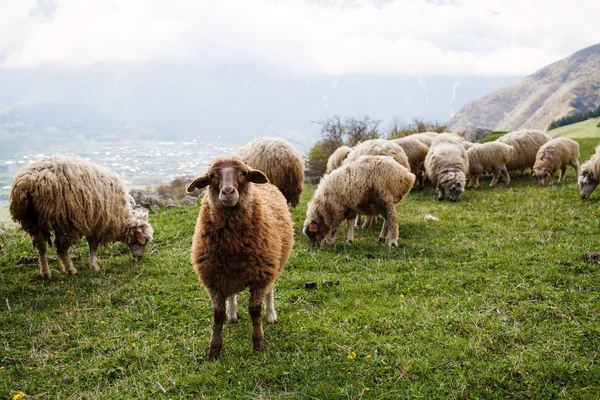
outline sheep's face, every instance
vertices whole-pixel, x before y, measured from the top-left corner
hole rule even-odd
[[[588,174],[583,174],[578,178],[579,186],[580,197],[584,200],[588,198],[598,185],[598,180],[593,179],[593,177]]]
[[[216,202],[220,202],[224,207],[229,208],[236,206],[240,197],[240,194],[245,192],[248,183],[252,183],[263,184],[269,182],[265,174],[248,166],[240,157],[233,156],[227,157],[220,157],[214,160],[207,173],[195,179],[187,188],[187,192],[190,193],[196,189],[200,189],[209,186],[209,191],[208,195]]]
[[[446,174],[440,181],[438,185],[438,189],[440,192],[440,200],[443,200],[444,195],[451,201],[456,202],[464,191],[465,190],[466,178],[462,171],[451,171]]]
[[[543,167],[538,167],[540,168],[534,168],[532,174],[533,176],[537,178],[539,185],[544,186],[549,182],[551,176],[550,172],[547,168]]]
[[[131,235],[126,241],[131,251],[133,257],[137,259],[141,258],[144,254],[146,245],[153,239],[153,229],[148,222],[148,214],[145,212],[134,210],[135,220],[136,218],[135,227]]]
[[[328,236],[331,231],[331,227],[325,223],[324,219],[319,216],[317,211],[318,205],[318,201],[313,200],[308,205],[307,218],[304,223],[303,233],[307,236],[311,245],[316,246],[322,246],[326,237]]]

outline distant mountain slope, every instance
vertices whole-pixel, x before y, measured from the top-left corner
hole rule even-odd
[[[600,138],[600,128],[598,126],[600,119],[597,118],[588,120],[554,129],[548,132],[548,134],[554,137],[559,136],[563,137],[576,138]]]
[[[448,123],[452,131],[465,131],[468,126],[487,128],[496,131],[508,131],[526,128],[545,130],[553,120],[563,117],[575,112],[584,111],[596,107],[600,102],[600,43],[579,51],[564,59],[549,65],[516,83],[490,93],[476,100],[467,103]]]

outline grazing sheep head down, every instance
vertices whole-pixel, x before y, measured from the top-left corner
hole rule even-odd
[[[579,186],[580,197],[584,200],[588,198],[598,185],[599,181],[589,174],[584,173],[578,178]]]
[[[136,209],[131,211],[133,215],[130,221],[128,221],[126,228],[123,233],[120,241],[127,244],[130,248],[133,257],[137,259],[141,258],[143,255],[145,250],[146,244],[153,239],[153,229],[148,222],[148,213],[143,210]]]
[[[314,199],[308,203],[308,207],[307,218],[304,224],[303,232],[309,239],[310,244],[314,246],[319,246],[323,245],[325,239],[331,231],[331,225],[326,223],[325,219],[320,214],[320,205],[318,199]]]
[[[548,168],[544,166],[535,166],[533,169],[532,176],[537,178],[539,185],[544,186],[549,182],[551,176],[549,168]]]
[[[456,202],[465,189],[466,179],[465,174],[461,171],[457,169],[452,169],[442,174],[437,186],[438,190],[438,199],[442,201],[445,195],[450,201]]]
[[[248,183],[264,184],[270,182],[265,174],[259,170],[255,170],[250,167],[238,156],[230,156],[228,157],[220,157],[214,160],[207,172],[194,180],[187,188],[187,192],[190,193],[197,189],[201,189],[209,185],[208,195],[213,205],[221,204],[228,209],[236,206],[241,195],[245,193]]]

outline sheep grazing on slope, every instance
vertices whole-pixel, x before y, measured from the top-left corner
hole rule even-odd
[[[304,181],[304,163],[302,158],[292,145],[280,138],[268,137],[256,139],[238,150],[237,154],[248,163],[248,165],[265,173],[269,179],[271,183],[278,187],[281,192],[292,207],[296,207],[300,200],[303,189]]]
[[[437,184],[438,199],[442,201],[446,195],[452,201],[457,201],[465,188],[466,179],[465,175],[468,173],[469,165],[467,153],[464,149],[461,143],[442,140],[440,141],[435,141],[429,151],[425,160],[425,168],[429,179]]]
[[[250,287],[249,312],[252,320],[253,330],[252,335],[254,350],[260,350],[265,345],[260,311],[264,300],[268,324],[277,323],[277,317],[274,307],[273,285],[291,254],[294,240],[293,224],[284,196],[275,186],[270,184],[266,175],[250,167],[238,156],[216,158],[206,173],[194,180],[188,187],[188,192],[209,186],[204,197],[195,228],[191,253],[191,262],[200,282],[204,285],[213,305],[214,319],[208,359],[212,361],[219,357],[222,346],[222,329],[226,314],[231,323],[237,322],[237,304],[236,295],[246,287]]]
[[[506,166],[508,171],[521,171],[521,176],[527,168],[531,169],[536,161],[536,154],[540,147],[551,139],[551,137],[545,133],[535,130],[522,130],[509,133],[495,140],[498,142],[507,144],[513,146],[513,156]]]
[[[312,199],[309,203],[303,231],[312,244],[322,245],[326,237],[331,233],[331,241],[335,243],[335,237],[339,224],[345,219],[348,225],[348,232],[347,243],[351,244],[354,240],[354,219],[359,212],[368,215],[375,215],[380,214],[385,218],[379,239],[379,243],[384,243],[389,236],[389,247],[397,247],[398,231],[398,225],[395,205],[402,200],[414,184],[415,176],[406,168],[396,162],[390,156],[362,156],[358,160],[347,163],[322,179]]]
[[[343,145],[338,148],[332,153],[328,159],[327,165],[326,174],[328,174],[342,165],[343,161],[345,160],[352,150],[352,148],[348,146]]]
[[[92,270],[99,271],[96,254],[98,246],[120,241],[128,244],[134,257],[138,258],[142,256],[146,245],[153,238],[153,231],[148,222],[148,213],[130,208],[128,194],[122,181],[117,175],[80,158],[55,156],[37,161],[25,167],[15,176],[10,195],[9,206],[12,219],[31,235],[34,244],[40,255],[40,273],[45,278],[51,278],[46,256],[46,243],[51,244],[51,232],[53,232],[58,255],[65,272],[73,275],[77,273],[68,254],[68,248],[80,241],[81,237],[86,237],[89,247],[89,264]]]
[[[401,165],[410,170],[410,166],[408,158],[401,146],[391,141],[383,139],[374,139],[365,141],[356,146],[352,152],[347,156],[342,165],[344,165],[357,160],[362,156],[390,156]]]
[[[422,171],[425,158],[430,148],[412,135],[401,138],[390,140],[402,147],[408,158],[410,166],[410,170],[416,175],[419,188],[424,188],[424,180]]]
[[[552,139],[540,147],[537,153],[535,163],[533,167],[533,176],[537,177],[538,182],[541,186],[545,186],[549,181],[549,185],[553,185],[556,171],[560,169],[559,179],[559,183],[565,180],[567,166],[572,166],[576,171],[576,176],[579,176],[579,165],[578,161],[579,155],[579,144],[570,138],[561,137]]]
[[[468,178],[469,176],[469,187],[479,187],[479,178],[485,171],[493,173],[493,177],[489,186],[492,187],[496,185],[501,175],[503,177],[507,186],[510,181],[510,177],[506,168],[506,164],[511,160],[513,148],[505,143],[495,142],[490,142],[482,144],[476,144],[467,151],[469,163]]]
[[[591,155],[593,156],[581,166],[581,173],[578,179],[580,195],[583,200],[587,199],[595,189],[600,181],[600,144],[595,150],[595,154]]]

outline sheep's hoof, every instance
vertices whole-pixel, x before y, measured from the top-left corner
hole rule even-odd
[[[267,319],[268,324],[274,325],[272,324],[277,324],[277,319]]]
[[[353,240],[346,240],[345,244],[347,245],[351,245],[353,244]]]
[[[209,351],[208,357],[208,361],[211,362],[216,362],[218,360],[219,356],[219,354],[211,354]]]
[[[391,242],[390,244],[390,248],[397,248],[398,246],[397,242]]]
[[[228,320],[228,323],[233,324],[237,324],[238,322],[238,317],[236,316],[232,317],[231,316]]]
[[[378,240],[378,244],[380,245],[384,245],[386,241],[386,238],[382,237],[381,236]]]
[[[96,264],[92,264],[94,265],[90,265],[90,268],[93,270],[91,271],[97,272],[101,271],[100,270],[99,266]]]
[[[253,346],[254,350],[259,351],[264,349],[264,338],[260,338],[262,339],[255,339],[254,342]]]
[[[76,268],[70,268],[70,269],[66,271],[69,275],[76,275],[78,271],[77,270]]]
[[[49,271],[45,273],[43,272],[42,271],[41,275],[43,278],[48,280],[51,279],[52,275],[50,271]]]

